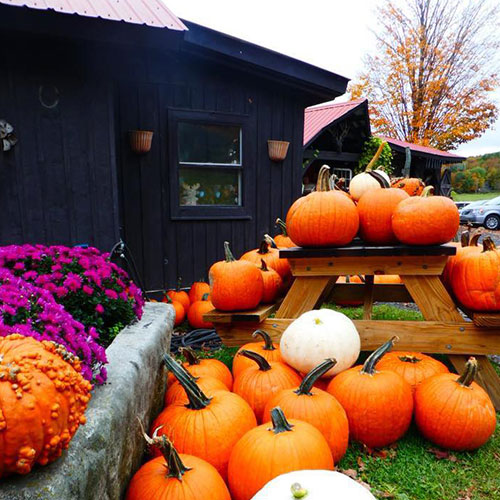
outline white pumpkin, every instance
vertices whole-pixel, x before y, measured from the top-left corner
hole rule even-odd
[[[368,489],[347,476],[341,473],[335,471],[319,470],[302,470],[283,474],[275,478],[265,485],[251,500],[291,500],[295,499],[314,500],[375,500],[375,498]]]
[[[336,358],[337,364],[322,377],[328,378],[349,368],[354,364],[360,354],[360,338],[354,323],[344,314],[328,309],[307,311],[289,325],[282,335],[280,343],[280,350],[284,361],[297,370],[303,373],[307,373],[328,358]]]
[[[357,202],[365,192],[370,190],[382,188],[380,182],[372,175],[367,171],[365,171],[354,176],[351,180],[349,186],[349,191],[352,198]],[[390,178],[388,174],[382,170],[377,169],[375,172],[383,177],[387,182],[390,186]]]

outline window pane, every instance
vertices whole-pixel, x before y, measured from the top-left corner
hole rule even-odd
[[[235,126],[215,125],[185,122],[178,122],[179,162],[202,163],[241,164],[240,151],[240,126]]]
[[[198,206],[202,205],[237,206],[241,206],[241,175],[240,171],[232,169],[228,170],[224,168],[211,168],[179,168],[179,198],[181,206]]]

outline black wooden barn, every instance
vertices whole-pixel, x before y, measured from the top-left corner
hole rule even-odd
[[[357,166],[364,142],[371,136],[371,131],[367,99],[360,99],[347,102],[326,104],[308,107],[305,112],[304,141],[304,184],[309,186],[314,183],[321,165],[328,164],[338,176],[349,180]],[[463,162],[465,158],[448,152],[395,139],[384,137],[392,149],[393,157],[392,165],[394,169],[393,175],[397,177],[402,173],[406,156],[406,147],[411,150],[411,167],[410,172],[412,176],[422,178],[426,183],[434,186],[438,193],[449,196],[451,192],[451,182],[449,169],[443,169],[443,165]]]
[[[313,104],[334,98],[346,92],[346,78],[198,25],[177,19],[157,0],[93,1],[93,11],[83,10],[82,2],[45,0],[43,4],[58,10],[43,9],[33,0],[0,0],[0,117],[12,125],[19,142],[9,151],[0,153],[0,243],[91,244],[108,251],[121,236],[130,247],[148,289],[159,289],[173,285],[180,274],[186,283],[204,277],[209,266],[223,255],[222,242],[229,239],[236,255],[255,246],[263,233],[274,231],[275,218],[283,216],[302,188],[304,109]],[[131,130],[153,131],[152,149],[144,155],[132,152],[129,134]],[[268,140],[285,140],[291,143],[285,161],[273,162],[268,158]]]

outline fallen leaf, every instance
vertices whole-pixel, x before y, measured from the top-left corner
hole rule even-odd
[[[384,459],[388,457],[393,458],[396,456],[396,452],[394,448],[384,449],[377,449],[371,448],[365,445],[363,445],[363,452],[367,455],[375,457]]]
[[[452,454],[448,451],[435,448],[428,448],[426,451],[432,454],[438,459],[446,459],[452,462],[457,462],[458,460],[456,456]]]
[[[344,470],[340,470],[338,471],[349,477],[352,479],[357,479],[358,472],[354,469],[348,469]]]
[[[391,499],[395,498],[395,495],[392,493],[385,491],[376,490],[374,493],[375,493],[377,497],[382,498],[386,498]]]
[[[366,466],[366,464],[365,464],[360,456],[357,457],[357,462],[359,470],[359,472],[363,472],[365,470]]]

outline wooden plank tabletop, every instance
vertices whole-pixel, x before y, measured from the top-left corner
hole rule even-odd
[[[260,322],[267,318],[271,314],[276,311],[280,303],[280,302],[270,304],[261,304],[256,309],[244,311],[235,311],[225,312],[214,309],[204,314],[203,317],[204,321],[211,322],[220,323],[243,322]]]
[[[439,256],[446,255],[448,256],[456,254],[456,247],[449,243],[443,245],[427,246],[412,246],[404,245],[382,246],[375,246],[365,245],[360,239],[355,239],[350,245],[339,247],[316,247],[312,248],[300,247],[280,249],[280,258],[304,258],[327,257],[367,257],[390,256]]]

